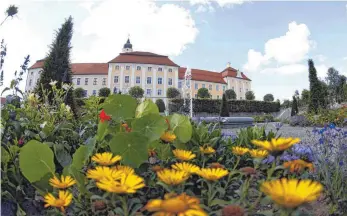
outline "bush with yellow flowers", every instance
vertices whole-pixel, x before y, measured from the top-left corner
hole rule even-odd
[[[157,106],[150,100],[145,100],[139,104],[129,95],[109,95],[98,110],[97,124],[94,132],[81,143],[63,167],[58,166],[63,157],[54,144],[33,139],[29,141],[15,153],[19,162],[18,173],[35,189],[39,206],[45,209],[40,212],[44,215],[120,215],[124,216],[147,215],[226,215],[294,215],[300,213],[305,204],[316,200],[323,194],[323,185],[309,178],[316,169],[313,164],[301,159],[284,162],[280,159],[294,146],[300,142],[299,138],[287,138],[254,132],[249,129],[245,132],[243,141],[223,138],[218,125],[192,124],[187,116],[176,114],[161,117]],[[264,163],[264,159],[273,158],[270,163]],[[86,112],[89,117],[92,112]]]

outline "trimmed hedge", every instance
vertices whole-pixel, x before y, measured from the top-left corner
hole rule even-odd
[[[280,104],[276,102],[255,101],[245,100],[228,100],[229,113],[230,112],[266,112],[264,113],[278,112],[280,109]],[[193,99],[193,112],[219,113],[222,101],[219,99]],[[171,99],[169,102],[168,108],[170,112],[179,112],[183,107],[183,99]]]

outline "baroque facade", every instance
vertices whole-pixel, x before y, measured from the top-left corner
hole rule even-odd
[[[129,38],[127,42],[124,46],[122,52],[118,56],[107,63],[72,63],[71,67],[73,75],[73,83],[75,88],[82,87],[85,91],[85,96],[97,95],[99,90],[104,87],[110,88],[112,92],[116,93],[120,91],[123,93],[127,93],[131,86],[140,86],[144,91],[145,96],[154,100],[163,98],[166,104],[166,90],[170,87],[181,89],[184,84],[184,76],[187,69],[179,66],[166,56],[148,52],[133,51]],[[228,64],[226,68],[221,72],[215,72],[197,69],[191,69],[191,80],[192,96],[197,97],[198,88],[207,88],[213,99],[220,99],[224,91],[228,89],[233,89],[237,95],[237,99],[245,99],[245,93],[251,90],[251,80],[241,72],[233,68]],[[38,80],[44,64],[44,59],[38,61],[28,69],[28,75],[25,90],[30,91],[34,89]]]

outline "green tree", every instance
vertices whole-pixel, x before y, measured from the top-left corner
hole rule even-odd
[[[289,108],[291,106],[292,102],[291,101],[286,99],[286,100],[283,101],[282,106],[282,107],[287,108]]]
[[[165,110],[165,104],[163,100],[161,99],[157,99],[156,102],[156,104],[159,110],[159,112],[164,112]]]
[[[346,84],[346,77],[344,75],[340,75],[339,80],[339,81],[337,89],[337,102],[340,103],[345,100],[344,87]]]
[[[310,100],[310,94],[309,90],[305,89],[303,89],[301,93],[301,99],[304,105],[305,103],[305,105],[309,104]]]
[[[319,81],[320,91],[319,104],[320,108],[324,108],[323,109],[327,108],[327,107],[329,103],[329,90],[328,86],[324,81],[320,80]]]
[[[263,100],[269,102],[273,102],[274,100],[274,96],[271,94],[266,94],[263,98]]]
[[[82,88],[80,87],[75,89],[74,90],[74,97],[77,98],[83,98],[84,96],[84,91],[86,91]]]
[[[71,15],[62,25],[60,29],[56,33],[55,38],[50,48],[48,55],[45,59],[43,70],[35,90],[37,94],[41,97],[43,96],[43,90],[48,90],[48,92],[52,92],[52,87],[50,84],[51,81],[57,81],[56,86],[59,90],[62,86],[62,84],[72,84],[72,75],[70,62],[71,40],[73,32],[73,23]],[[73,89],[71,88],[66,94],[65,99],[65,103],[70,106],[76,117],[75,101],[73,95]],[[49,101],[52,102],[53,96],[54,95],[50,94],[48,96]]]
[[[298,114],[298,105],[297,100],[295,96],[293,96],[293,99],[291,112],[291,116],[294,116]]]
[[[211,96],[207,88],[200,88],[199,90],[198,88],[197,97],[200,98],[210,98]]]
[[[247,91],[245,95],[246,99],[249,100],[254,100],[255,98],[254,92],[252,91]]]
[[[137,99],[142,98],[144,94],[144,90],[139,86],[134,86],[130,88],[128,94]]]
[[[321,94],[321,84],[317,77],[317,72],[315,68],[314,63],[312,59],[310,59],[308,60],[309,72],[310,91],[310,98],[309,109],[307,109],[311,112],[314,112],[316,115],[318,112],[319,108],[322,103]]]
[[[226,94],[224,92],[222,99],[221,107],[220,112],[220,116],[223,117],[229,117],[229,112],[228,103],[226,98]]]
[[[340,77],[339,70],[338,72],[335,68],[331,67],[332,68],[329,68],[327,72],[327,76],[325,79],[326,83],[328,87],[329,98],[329,102],[332,103],[335,101],[337,102],[338,100],[339,95],[338,94],[338,90],[340,82]]]
[[[229,100],[236,99],[236,94],[234,90],[233,89],[229,89],[224,92],[226,96],[226,99]]]
[[[98,93],[99,96],[102,97],[108,97],[109,96],[111,91],[110,90],[109,88],[105,87],[103,88],[101,88]]]
[[[168,87],[166,94],[167,98],[177,98],[181,96],[181,93],[180,92],[177,88],[171,87],[169,89]]]

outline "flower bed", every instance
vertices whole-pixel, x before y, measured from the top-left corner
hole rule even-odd
[[[2,147],[2,214],[15,215],[19,212],[24,212],[29,215],[187,215],[292,215],[310,211],[303,205],[316,200],[323,194],[332,202],[331,207],[338,213],[342,208],[339,204],[346,194],[344,182],[340,180],[329,186],[327,175],[323,176],[323,165],[316,153],[300,143],[300,138],[284,138],[279,136],[280,126],[266,134],[264,127],[251,127],[241,130],[237,135],[222,133],[216,124],[197,124],[190,121],[188,117],[177,114],[161,116],[157,107],[152,101],[146,100],[138,105],[136,100],[126,95],[110,95],[101,105],[98,98],[87,99],[77,120],[73,118],[71,112],[57,93],[53,106],[41,101],[34,95],[25,100],[21,109],[9,105],[4,108],[2,123],[3,132]],[[319,142],[330,144],[332,137],[344,143],[347,134],[342,130],[325,128],[320,135],[325,139]],[[337,166],[342,167],[338,179],[343,179],[345,165],[339,162]],[[330,198],[336,189],[342,192]]]

